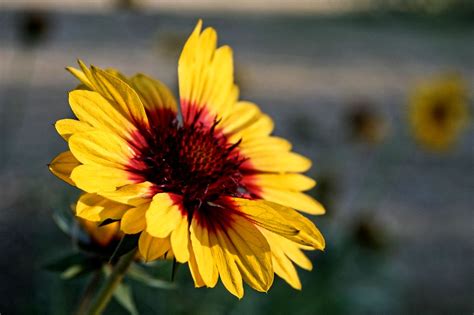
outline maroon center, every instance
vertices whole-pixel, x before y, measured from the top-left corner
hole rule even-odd
[[[149,115],[160,119],[151,119],[149,125],[145,127],[140,127],[132,145],[136,148],[136,155],[129,165],[129,170],[136,176],[154,184],[156,192],[167,192],[182,195],[184,208],[191,214],[199,209],[201,214],[207,212],[225,196],[240,197],[244,196],[247,190],[243,183],[243,175],[239,167],[246,159],[239,153],[237,148],[240,142],[230,143],[224,134],[218,130],[218,121],[206,125],[199,118],[201,114],[195,115],[192,121],[188,121],[180,124],[175,114],[162,108],[159,113]]]

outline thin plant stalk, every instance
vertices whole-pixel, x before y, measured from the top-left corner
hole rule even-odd
[[[75,315],[80,315],[85,313],[89,307],[92,300],[93,296],[96,291],[96,289],[99,284],[101,277],[101,270],[97,270],[93,275],[84,292],[76,312]]]
[[[106,281],[99,291],[90,308],[87,314],[90,315],[100,315],[104,310],[108,304],[116,288],[121,282],[127,271],[134,259],[136,254],[136,249],[122,256],[114,267],[111,274],[106,280]]]

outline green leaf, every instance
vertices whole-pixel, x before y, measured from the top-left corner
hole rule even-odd
[[[83,254],[79,253],[71,253],[66,255],[59,258],[57,258],[43,265],[43,268],[50,271],[57,272],[63,272],[71,266],[76,265],[81,265],[87,262],[88,259]]]
[[[59,211],[55,211],[52,216],[53,220],[62,232],[63,232],[67,235],[71,236],[72,232],[71,233],[73,224],[71,218],[67,218],[67,217],[64,213]]]
[[[61,231],[71,238],[75,243],[90,243],[90,237],[80,228],[78,223],[74,216],[71,212],[67,212],[63,210],[58,210],[53,213],[52,217],[54,221]]]
[[[164,289],[176,289],[176,284],[165,280],[157,279],[153,276],[149,274],[146,270],[140,267],[139,265],[134,264],[130,266],[127,275],[128,277],[134,280],[142,283],[148,286],[153,288]]]
[[[72,265],[62,272],[60,276],[62,279],[67,280],[71,279],[81,274],[84,270],[84,266],[82,265]]]
[[[139,315],[134,302],[131,288],[125,284],[124,283],[120,283],[115,290],[113,294],[118,303],[123,307],[132,315]]]
[[[77,277],[85,275],[95,270],[100,269],[101,265],[100,261],[91,257],[86,256],[81,253],[72,253],[54,260],[50,262],[43,265],[43,268],[49,271],[61,273],[60,278],[67,280],[72,279]]]

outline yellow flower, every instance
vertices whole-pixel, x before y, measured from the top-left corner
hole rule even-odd
[[[56,122],[56,129],[68,143],[70,150],[60,154],[51,164],[50,170],[62,179],[86,192],[77,202],[76,215],[98,223],[107,219],[120,219],[121,229],[126,234],[140,234],[139,251],[145,260],[154,260],[166,254],[173,255],[178,262],[188,264],[196,286],[214,287],[219,277],[226,288],[239,298],[244,295],[243,280],[256,290],[266,292],[272,284],[275,272],[297,290],[301,285],[293,263],[309,271],[313,266],[302,250],[324,249],[325,241],[315,225],[293,208],[312,214],[323,214],[325,210],[318,202],[302,192],[313,187],[316,182],[300,173],[308,170],[312,164],[308,159],[291,151],[291,144],[284,139],[271,136],[274,122],[253,103],[239,100],[237,87],[234,83],[232,50],[229,46],[216,47],[217,37],[215,30],[209,27],[202,32],[200,20],[183,49],[178,65],[180,108],[168,88],[160,82],[140,73],[128,79],[114,70],[105,71],[93,66],[89,68],[79,61],[81,69],[68,68],[84,85],[82,89],[72,91],[69,96],[70,105],[78,120],[64,119]]]
[[[469,118],[467,98],[467,93],[463,82],[459,76],[445,76],[432,81],[426,82],[417,87],[412,97],[409,115],[411,125],[414,136],[419,143],[432,150],[441,151],[449,149],[455,142],[458,136],[467,124]]]
[[[101,247],[106,247],[111,244],[115,240],[120,240],[123,234],[120,230],[119,222],[114,222],[107,224],[103,226],[99,226],[100,223],[83,219],[78,217],[78,221],[80,225],[84,230],[90,237],[94,243]]]

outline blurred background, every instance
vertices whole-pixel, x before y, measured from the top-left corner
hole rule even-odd
[[[299,1],[241,0],[227,1],[205,0],[192,1],[114,0],[1,0],[0,8],[0,314],[71,314],[91,274],[71,277],[45,269],[49,261],[78,250],[51,218],[58,211],[67,211],[79,193],[49,173],[47,163],[67,146],[54,131],[55,120],[72,116],[66,94],[78,83],[63,67],[76,64],[76,57],[101,67],[116,67],[128,75],[141,71],[161,80],[177,92],[177,60],[183,44],[199,18],[217,29],[221,44],[230,44],[235,51],[236,77],[243,98],[258,103],[276,122],[275,134],[293,141],[295,151],[305,154],[315,162],[309,174],[319,183],[310,193],[327,207],[327,215],[313,219],[326,237],[328,247],[324,253],[309,253],[315,267],[311,272],[299,270],[304,290],[296,291],[278,278],[267,294],[256,293],[247,287],[245,298],[239,302],[219,285],[217,289],[194,289],[187,267],[176,270],[176,289],[152,288],[132,279],[125,279],[139,314],[471,314],[474,310],[474,137],[472,124],[474,80],[474,4],[471,0],[383,1],[369,0]],[[170,281],[170,264],[162,263],[149,269],[156,277]],[[128,314],[122,304],[112,302],[106,314]]]

